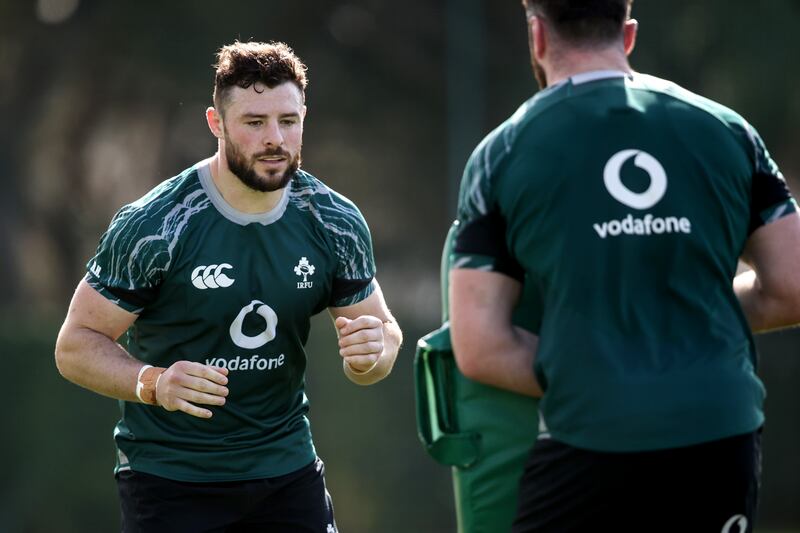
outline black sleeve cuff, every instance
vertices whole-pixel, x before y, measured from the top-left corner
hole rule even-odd
[[[462,223],[454,244],[454,253],[460,255],[481,255],[493,258],[493,271],[502,273],[520,281],[524,280],[524,270],[511,253],[506,244],[506,222],[498,211],[494,211],[466,223]]]

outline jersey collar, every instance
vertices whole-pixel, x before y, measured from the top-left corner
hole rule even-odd
[[[259,223],[266,226],[280,219],[286,209],[289,199],[289,190],[290,186],[285,187],[282,195],[277,204],[269,211],[262,213],[245,213],[236,209],[227,202],[217,188],[213,181],[210,168],[210,158],[201,162],[196,165],[199,180],[204,190],[214,206],[220,214],[229,220],[237,224],[244,226],[253,223]]]
[[[619,70],[594,70],[592,71],[583,72],[572,76],[569,79],[573,85],[577,85],[581,84],[605,79],[620,78],[628,78],[632,79],[633,75]]]

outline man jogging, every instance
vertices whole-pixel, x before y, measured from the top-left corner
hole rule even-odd
[[[307,68],[284,43],[235,43],[220,49],[215,77],[214,106],[207,110],[207,122],[218,143],[217,153],[168,180],[117,213],[77,289],[56,345],[57,367],[66,378],[95,392],[121,400],[122,417],[114,432],[118,452],[117,477],[122,508],[122,531],[167,532],[240,531],[335,532],[332,503],[325,487],[323,466],[312,444],[304,385],[310,317],[327,308],[334,318],[345,375],[355,383],[366,385],[379,381],[391,371],[402,337],[376,282],[371,240],[365,221],[355,205],[300,168]],[[125,333],[125,349],[114,342]]]

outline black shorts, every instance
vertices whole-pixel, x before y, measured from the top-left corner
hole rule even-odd
[[[184,482],[171,480],[141,472],[127,471],[120,472],[117,477],[121,508],[123,533],[252,533],[258,532],[293,533],[297,532],[332,533],[337,532],[331,499],[325,487],[324,464],[318,459],[308,466],[287,475],[271,478],[229,482]]]
[[[752,531],[757,502],[761,465],[760,431],[688,447],[636,453],[606,453],[583,450],[549,439],[538,440],[527,462],[520,486],[518,510],[512,531],[516,533],[605,531],[624,532],[670,532],[683,531],[741,533]]]

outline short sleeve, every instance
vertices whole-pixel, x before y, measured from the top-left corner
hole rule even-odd
[[[798,208],[795,200],[791,194],[784,178],[777,165],[770,155],[761,137],[751,125],[745,124],[747,132],[753,147],[753,162],[754,168],[752,182],[749,233],[751,233],[760,227],[775,221],[791,213],[797,212]]]
[[[348,200],[340,196],[337,201],[340,207],[336,216],[327,221],[326,225],[333,239],[336,258],[336,267],[331,292],[330,306],[341,307],[355,304],[367,298],[374,290],[373,280],[376,270],[370,233],[367,223],[358,208]]]
[[[492,188],[496,179],[495,175],[509,151],[508,130],[500,129],[485,139],[475,150],[466,165],[459,195],[458,215],[455,241],[450,263],[452,268],[482,270],[502,273],[519,280],[524,279],[524,272],[507,247],[506,222],[496,202]]]
[[[170,257],[168,242],[152,224],[139,207],[125,206],[113,218],[108,229],[102,237],[94,256],[87,264],[86,282],[105,297],[129,312],[138,313],[155,299]]]

